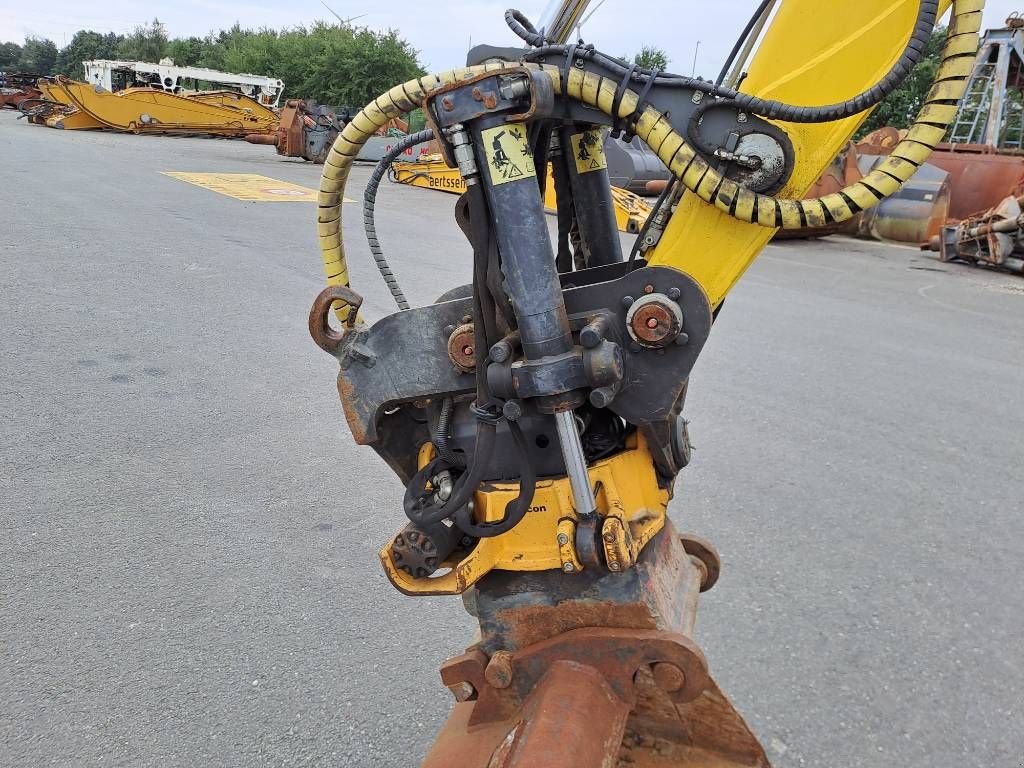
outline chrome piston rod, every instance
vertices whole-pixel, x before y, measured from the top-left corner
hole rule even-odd
[[[590,482],[585,456],[576,423],[576,417],[572,410],[555,413],[557,431],[576,509],[577,515],[591,515],[596,513],[596,500]]]

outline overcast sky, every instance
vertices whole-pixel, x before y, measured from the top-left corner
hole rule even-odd
[[[334,20],[319,0],[290,0],[286,2],[263,0],[176,0],[170,3],[115,0],[87,4],[77,0],[44,0],[32,3],[21,0],[0,0],[0,41],[21,41],[27,34],[49,38],[62,47],[78,29],[123,32],[156,16],[165,24],[171,37],[201,36],[239,22],[245,27],[284,27],[310,23],[316,20]],[[698,41],[697,73],[713,77],[756,4],[755,0],[649,0],[642,4],[629,0],[607,0],[583,29],[583,37],[616,56],[637,51],[642,44],[654,45],[668,51],[673,71],[690,74]],[[420,52],[420,60],[431,72],[463,64],[470,40],[474,43],[511,44],[516,40],[504,25],[503,13],[511,5],[537,20],[548,0],[451,0],[433,3],[392,0],[326,0],[333,10],[344,18],[362,16],[353,23],[376,29],[394,28]],[[985,27],[1001,26],[1011,11],[1024,10],[1024,0],[988,0],[985,16]]]

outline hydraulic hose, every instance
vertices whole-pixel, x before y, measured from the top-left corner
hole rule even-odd
[[[730,70],[739,58],[738,69],[742,67],[750,49],[755,44],[755,39],[759,34],[778,0],[762,0],[759,5],[736,41],[720,71],[719,75],[714,82],[718,87],[724,84],[729,74]],[[736,82],[730,82],[730,86],[736,85]],[[741,49],[745,54],[740,56]]]
[[[900,57],[887,74],[873,87],[843,102],[821,106],[796,106],[773,100],[766,100],[714,83],[684,76],[664,74],[642,68],[636,70],[644,79],[655,78],[655,83],[698,90],[724,99],[741,110],[767,118],[797,123],[814,123],[834,121],[858,114],[879,103],[897,88],[922,58],[935,25],[939,0],[922,0],[912,36]],[[565,56],[568,51],[568,46],[547,44],[542,37],[537,45],[538,33],[519,11],[509,10],[505,18],[511,30],[529,44],[537,48],[525,58],[557,54]],[[616,74],[625,77],[630,73],[625,63],[593,49],[589,46],[577,46],[575,56],[582,58],[590,57]]]
[[[394,160],[409,148],[431,140],[434,136],[433,129],[427,129],[408,136],[401,140],[387,152],[378,163],[368,181],[364,192],[363,221],[368,244],[378,269],[400,310],[408,310],[410,306],[384,255],[377,236],[375,225],[375,201],[380,184]]]
[[[430,91],[485,73],[527,67],[548,74],[555,92],[596,108],[611,117],[635,120],[635,133],[651,148],[688,190],[739,220],[767,227],[818,227],[845,221],[896,192],[941,142],[963,96],[976,54],[984,0],[954,0],[952,19],[936,80],[907,136],[894,149],[890,157],[862,179],[836,193],[808,200],[782,199],[756,193],[723,176],[706,162],[655,107],[648,106],[637,116],[638,93],[628,88],[619,100],[618,115],[611,114],[619,82],[571,66],[567,79],[567,93],[561,94],[562,71],[556,66],[505,62],[493,62],[414,79],[381,95],[359,112],[336,139],[324,166],[318,199],[318,232],[328,284],[350,284],[341,237],[341,202],[352,163],[366,140],[390,118],[416,108]],[[347,320],[350,308],[342,305],[337,308],[340,319]]]
[[[447,397],[443,401],[433,438],[433,442],[439,457],[452,467],[458,469],[464,469],[466,464],[465,457],[452,449],[450,443],[450,429],[454,412],[454,402],[451,397]]]

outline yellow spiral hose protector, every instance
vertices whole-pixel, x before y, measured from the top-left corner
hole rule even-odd
[[[967,86],[977,52],[984,0],[955,0],[947,40],[935,81],[912,127],[886,160],[860,180],[836,193],[805,200],[781,199],[751,191],[724,177],[699,156],[658,110],[648,105],[636,121],[636,135],[650,147],[688,190],[739,220],[770,228],[816,227],[846,221],[897,192],[943,139]],[[350,168],[364,143],[390,119],[420,106],[430,91],[489,72],[526,68],[547,73],[557,94],[561,94],[561,71],[556,66],[493,61],[485,65],[463,68],[419,78],[390,89],[360,111],[336,139],[324,166],[318,198],[318,235],[328,285],[350,285],[341,232],[341,203]],[[619,82],[572,67],[568,75],[566,96],[598,109],[610,116]],[[621,100],[618,117],[625,119],[635,115],[639,94],[627,89]],[[339,318],[344,321],[350,311],[343,305],[335,307]]]

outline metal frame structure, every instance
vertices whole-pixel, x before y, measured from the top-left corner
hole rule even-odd
[[[158,63],[118,60],[94,60],[82,62],[86,81],[92,85],[101,87],[109,91],[114,90],[114,73],[127,73],[136,81],[150,84],[167,92],[177,94],[184,88],[183,81],[189,79],[237,89],[265,106],[277,107],[285,86],[281,79],[263,75],[227,73],[205,68],[178,66],[170,59],[164,58]]]
[[[982,41],[967,90],[946,140],[954,144],[981,144],[1003,149],[1024,150],[1024,28],[1008,27],[987,31]],[[1010,98],[1013,93],[1018,94],[1016,99]]]

